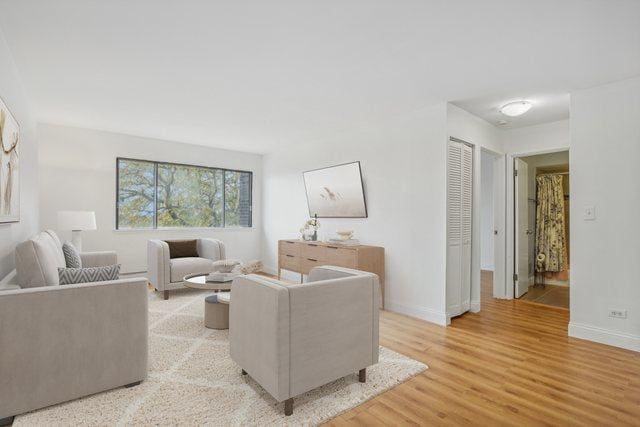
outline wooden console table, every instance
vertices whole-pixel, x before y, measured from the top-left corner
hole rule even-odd
[[[307,276],[313,267],[324,265],[331,265],[371,272],[377,274],[379,278],[382,309],[384,307],[385,272],[384,265],[384,248],[364,245],[350,246],[314,241],[290,240],[279,240],[278,245],[278,278],[280,278],[282,269],[299,273]]]

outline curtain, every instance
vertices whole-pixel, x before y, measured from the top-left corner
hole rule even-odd
[[[548,271],[555,272],[566,270],[565,259],[566,243],[564,205],[563,179],[562,175],[543,175],[537,177],[537,197],[536,226],[536,256],[544,253],[544,261],[536,264],[536,270],[540,272]]]

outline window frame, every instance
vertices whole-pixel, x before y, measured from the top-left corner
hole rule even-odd
[[[248,229],[253,228],[253,171],[190,164],[123,157],[116,157],[116,183],[115,187],[116,191],[115,198],[115,231],[145,231],[150,230],[193,229]],[[157,205],[158,197],[158,165],[178,166],[204,169],[214,171],[223,171],[222,200],[222,210],[223,214],[222,218],[223,226],[203,227],[199,226],[177,227],[158,227],[158,209]],[[134,228],[129,228],[121,229],[119,222],[119,211],[120,205],[119,198],[120,188],[119,184],[120,172],[120,161],[129,161],[153,164],[154,172],[154,214],[152,227]],[[249,174],[249,209],[250,213],[249,218],[249,225],[245,227],[241,226],[226,226],[226,172],[244,173]]]

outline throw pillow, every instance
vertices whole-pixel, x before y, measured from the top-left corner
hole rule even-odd
[[[101,267],[79,268],[58,268],[59,280],[60,285],[64,285],[73,284],[94,282],[116,280],[119,278],[120,264]]]
[[[169,247],[170,257],[172,259],[176,258],[191,257],[199,257],[197,249],[197,240],[180,240],[178,241],[166,241]]]
[[[69,243],[70,242],[65,242],[62,246],[62,250],[65,258],[66,268],[81,268],[82,266],[80,255],[78,251],[73,244]]]

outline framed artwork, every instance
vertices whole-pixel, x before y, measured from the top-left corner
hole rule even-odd
[[[20,219],[20,197],[19,174],[19,142],[20,130],[17,122],[1,98],[0,101],[0,141],[1,145],[0,156],[0,223],[18,222]]]
[[[345,164],[308,171],[303,173],[309,212],[309,217],[330,218],[367,218],[367,212],[360,163],[354,162]]]

